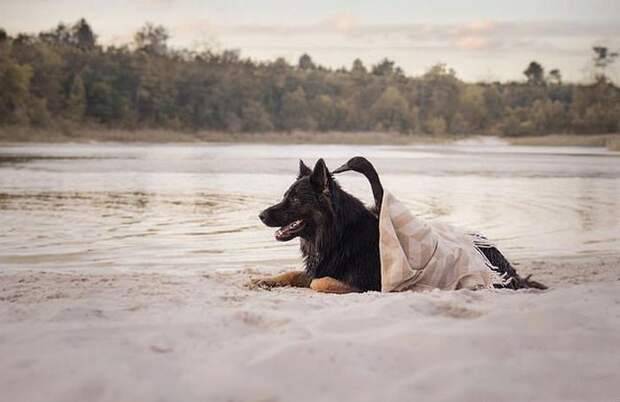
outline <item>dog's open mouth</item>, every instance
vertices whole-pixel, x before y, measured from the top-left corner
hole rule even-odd
[[[295,237],[296,234],[302,230],[305,226],[305,222],[301,219],[292,222],[282,227],[275,232],[275,236],[276,240],[281,241],[286,241],[290,240]]]

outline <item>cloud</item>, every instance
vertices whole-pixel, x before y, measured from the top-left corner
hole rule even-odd
[[[426,46],[449,47],[465,51],[478,51],[517,47],[524,42],[539,43],[562,43],[573,40],[583,40],[590,43],[602,38],[615,38],[620,36],[620,24],[601,24],[570,21],[508,21],[478,20],[457,24],[362,24],[353,14],[341,13],[312,24],[298,25],[279,24],[275,25],[261,25],[255,24],[210,26],[223,40],[227,37],[246,38],[250,41],[259,40],[263,42],[273,40],[278,43],[309,39],[321,41],[331,38],[333,45],[377,45],[382,43],[388,46]],[[193,23],[179,29],[186,33],[191,30],[199,31],[201,24]]]
[[[464,25],[464,30],[474,33],[489,32],[497,26],[497,23],[490,20],[479,20],[473,21],[468,23]]]
[[[375,63],[385,56],[395,60],[409,73],[420,74],[432,63],[442,61],[454,66],[466,79],[480,79],[480,72],[492,66],[496,77],[511,79],[520,76],[524,66],[533,59],[561,69],[567,79],[582,80],[582,67],[590,58],[590,47],[597,42],[614,48],[619,45],[620,25],[574,21],[504,21],[484,19],[451,24],[412,23],[384,24],[365,24],[351,13],[338,13],[308,24],[223,24],[221,20],[195,19],[170,26],[171,45],[175,47],[189,47],[195,50],[214,49],[239,49],[242,55],[260,60],[284,57],[293,63],[303,52],[308,52],[318,61],[326,66],[337,67],[350,64],[354,58],[360,58],[367,64]],[[131,40],[131,36],[118,33],[107,43],[121,44]]]
[[[482,36],[466,36],[456,40],[455,43],[456,47],[463,50],[477,50],[488,49],[498,47],[499,42],[493,42],[490,38]]]
[[[350,33],[358,24],[358,20],[353,14],[344,12],[343,13],[339,13],[329,17],[317,25],[325,27],[330,31],[334,31],[346,34]]]

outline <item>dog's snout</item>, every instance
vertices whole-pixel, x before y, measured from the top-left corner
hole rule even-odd
[[[260,220],[264,223],[267,218],[267,216],[266,211],[262,211],[258,216]]]

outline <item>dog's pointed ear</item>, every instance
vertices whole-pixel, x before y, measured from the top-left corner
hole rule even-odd
[[[313,185],[317,190],[322,191],[329,189],[329,183],[331,179],[331,175],[323,159],[321,157],[316,163],[312,172],[310,176],[310,180]]]
[[[312,174],[312,171],[300,158],[299,163],[299,168],[298,179],[308,175]]]

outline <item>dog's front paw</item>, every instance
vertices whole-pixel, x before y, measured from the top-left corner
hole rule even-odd
[[[245,284],[250,289],[259,289],[272,290],[270,289],[279,285],[278,282],[271,278],[254,278]]]

